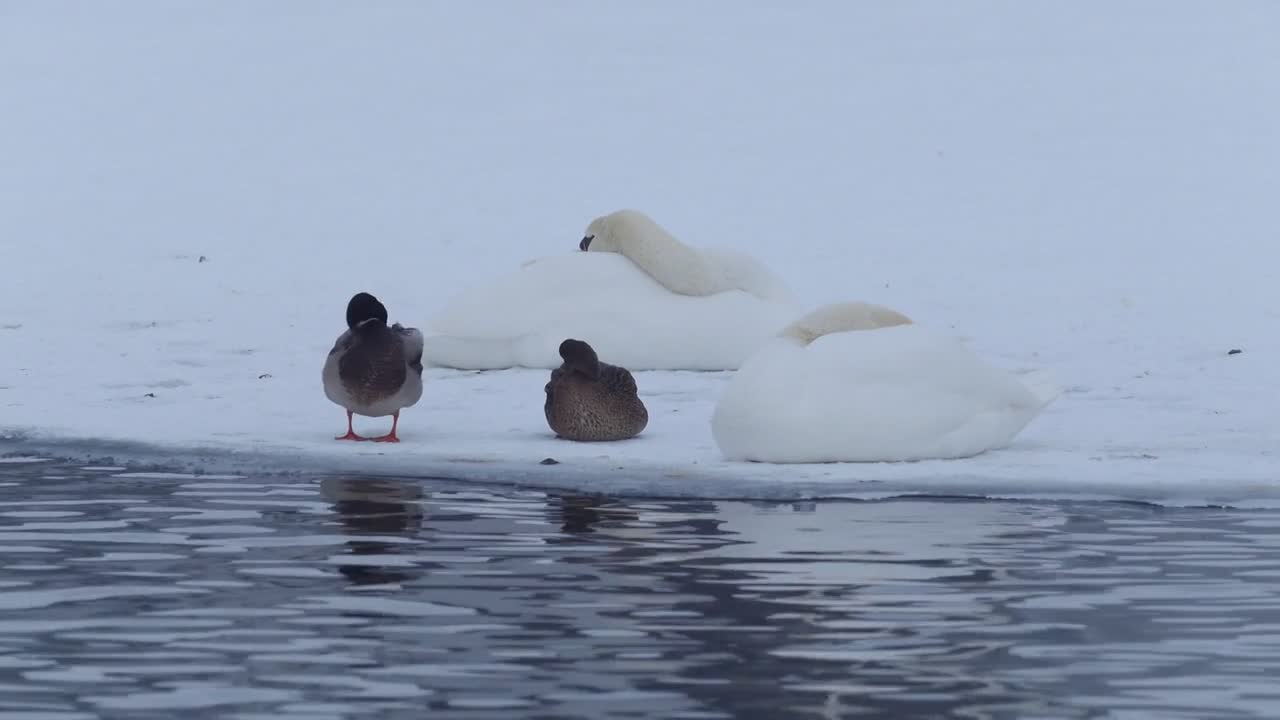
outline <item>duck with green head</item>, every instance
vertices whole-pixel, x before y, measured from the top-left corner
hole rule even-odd
[[[422,371],[423,335],[415,328],[405,328],[398,323],[388,326],[387,308],[373,295],[361,291],[350,299],[346,312],[347,330],[340,335],[328,355],[322,373],[324,392],[329,399],[347,411],[348,432],[337,440],[371,440],[381,442],[399,442],[397,430],[400,411],[417,403],[423,392]],[[352,424],[353,414],[369,417],[393,416],[393,425],[389,434],[371,439],[355,434]]]

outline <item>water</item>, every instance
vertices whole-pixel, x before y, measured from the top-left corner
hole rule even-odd
[[[789,718],[1220,718],[1280,716],[1280,513],[1110,504],[1033,504],[930,499],[774,505],[724,502],[619,500],[450,484],[363,478],[283,479],[136,475],[119,469],[0,463],[0,716],[7,720],[91,718]]]

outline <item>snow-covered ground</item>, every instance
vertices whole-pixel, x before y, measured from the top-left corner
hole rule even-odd
[[[398,473],[570,486],[620,493],[757,497],[932,491],[1028,497],[1120,497],[1172,503],[1280,504],[1280,284],[1280,4],[1272,2],[801,2],[549,0],[538,2],[80,2],[13,0],[0,4],[0,423],[1,450],[159,460],[214,470],[263,469]],[[709,417],[726,373],[638,372],[652,421],[638,440],[605,446],[554,441],[541,415],[543,371],[481,373],[428,369],[425,398],[402,417],[400,446],[337,443],[345,418],[320,392],[320,369],[353,291],[376,292],[398,322],[417,323],[458,293],[534,257],[573,252],[589,219],[620,207],[641,208],[686,242],[741,247],[779,273],[807,306],[853,298],[879,302],[958,335],[1003,368],[1051,368],[1068,388],[1008,449],[961,461],[879,465],[771,466],[722,462],[711,439]]]

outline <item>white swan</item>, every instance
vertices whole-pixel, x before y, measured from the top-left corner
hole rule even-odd
[[[902,461],[967,457],[1005,446],[1061,392],[1042,372],[1016,376],[987,364],[957,340],[935,334],[890,309],[863,303],[845,303],[822,307],[792,323],[741,367],[720,397],[712,417],[713,437],[727,459],[779,463]]]
[[[425,364],[466,369],[492,369],[519,367],[550,369],[560,366],[559,344],[568,337],[584,340],[610,361],[633,370],[733,370],[796,315],[795,299],[780,278],[749,256],[733,250],[696,249],[684,244],[638,210],[623,210],[592,220],[578,247],[583,251],[537,259],[489,282],[459,294],[423,324]]]

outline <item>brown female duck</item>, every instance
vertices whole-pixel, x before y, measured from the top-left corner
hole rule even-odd
[[[559,437],[577,441],[611,441],[627,439],[636,436],[646,427],[648,419],[647,409],[638,396],[636,383],[630,372],[624,368],[601,362],[589,344],[581,340],[567,339],[560,344],[559,353],[563,360],[562,366],[553,370],[545,389],[546,397],[544,409],[549,426]]]

